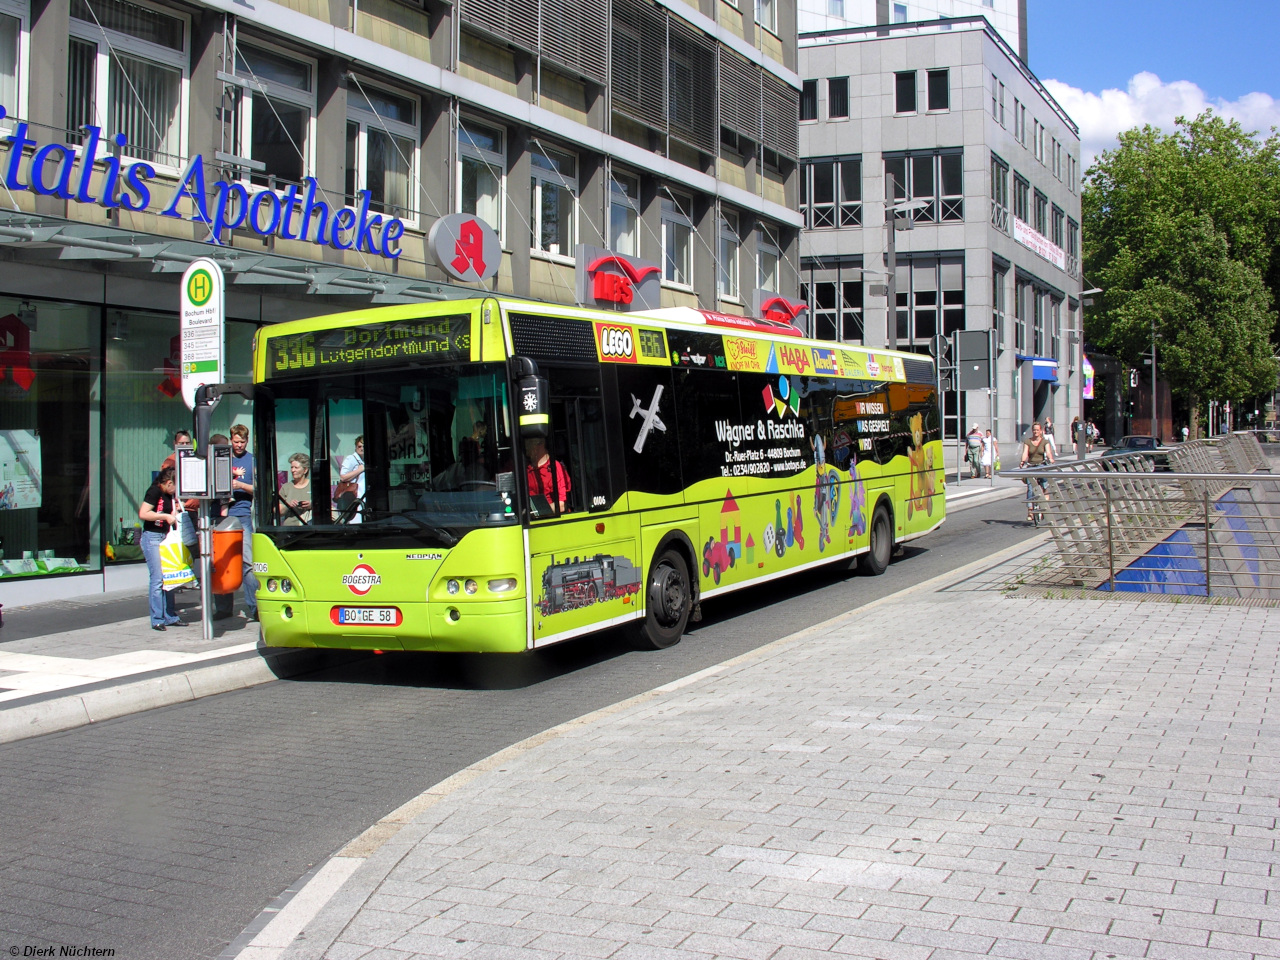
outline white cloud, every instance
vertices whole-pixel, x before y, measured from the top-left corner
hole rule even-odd
[[[1085,91],[1055,80],[1045,80],[1045,85],[1053,96],[1079,126],[1081,137],[1082,166],[1085,170],[1103,150],[1115,147],[1119,132],[1148,123],[1169,132],[1173,130],[1176,116],[1192,117],[1210,108],[1230,119],[1238,119],[1245,129],[1267,134],[1273,126],[1280,127],[1280,101],[1264,93],[1249,93],[1234,101],[1212,99],[1195,83],[1188,81],[1163,82],[1155,73],[1140,72],[1130,80],[1127,90],[1107,89],[1099,94]]]

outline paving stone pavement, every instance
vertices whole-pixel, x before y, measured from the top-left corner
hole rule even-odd
[[[1277,832],[1280,611],[1229,607],[1013,599],[982,592],[937,593],[932,588],[898,594],[833,623],[763,648],[705,676],[569,726],[449,790],[370,854],[282,955],[293,960],[428,957],[522,960],[563,958],[801,960],[835,955],[892,960],[957,960],[961,958],[1223,960],[1280,956]]]

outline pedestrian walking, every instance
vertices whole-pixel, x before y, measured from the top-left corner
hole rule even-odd
[[[981,459],[983,442],[982,441],[983,436],[979,427],[975,422],[966,438],[966,456],[970,469],[971,479],[978,479],[981,475]]]
[[[1046,417],[1043,426],[1043,436],[1047,441],[1054,456],[1057,454],[1056,439],[1054,435],[1054,426],[1051,418]]]
[[[982,462],[985,472],[985,477],[989,479],[993,478],[993,465],[998,462],[999,454],[999,445],[991,430],[987,429],[983,438]]]
[[[185,626],[177,614],[175,593],[163,589],[163,574],[160,555],[160,547],[171,527],[177,527],[181,521],[182,508],[175,499],[176,487],[174,469],[171,465],[162,469],[144,495],[138,514],[142,524],[141,545],[148,572],[150,625],[153,630],[164,631],[170,626]]]
[[[238,519],[242,530],[242,561],[243,577],[242,586],[246,619],[252,622],[258,620],[256,596],[257,582],[253,572],[253,557],[252,546],[254,526],[253,517],[254,476],[255,466],[253,454],[248,451],[248,428],[242,424],[234,424],[230,430],[230,443],[232,450],[232,498],[225,515]],[[214,619],[222,619],[232,614],[233,594],[215,596]]]

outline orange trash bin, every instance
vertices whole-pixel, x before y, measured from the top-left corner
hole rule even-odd
[[[213,540],[211,589],[214,594],[231,594],[242,585],[243,577],[243,532],[238,523],[234,529],[216,529],[211,532]]]

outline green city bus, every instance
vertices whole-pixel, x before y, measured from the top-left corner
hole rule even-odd
[[[897,546],[937,528],[945,518],[939,412],[934,367],[928,357],[803,339],[793,326],[684,308],[627,314],[492,298],[375,308],[260,328],[255,345],[255,570],[263,638],[272,646],[400,650],[518,652],[624,624],[642,645],[661,649],[678,641],[702,599],[839,560],[881,574]]]

